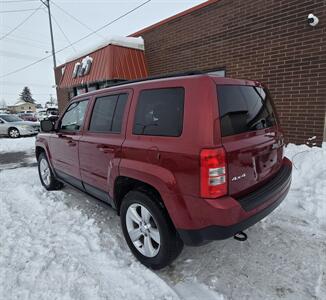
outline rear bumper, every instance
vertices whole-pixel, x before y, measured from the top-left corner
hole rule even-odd
[[[220,204],[224,202],[227,207],[223,207],[223,204],[216,207],[211,207],[215,212],[216,216],[223,216],[223,220],[214,220],[212,225],[206,226],[202,228],[190,229],[179,229],[177,230],[181,238],[186,245],[195,246],[201,245],[213,240],[219,240],[228,238],[233,236],[237,233],[244,230],[258,222],[272,212],[275,208],[279,206],[286,196],[289,190],[291,182],[292,166],[291,162],[285,158],[282,169],[265,185],[256,191],[240,199],[236,199],[228,197],[219,200]],[[217,223],[226,223],[226,225],[222,224]]]

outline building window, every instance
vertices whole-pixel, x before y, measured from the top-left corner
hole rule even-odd
[[[90,85],[92,86],[88,86],[88,92],[90,92],[98,89],[97,85]]]
[[[77,91],[77,95],[80,95],[86,93],[87,91],[85,87],[78,87],[76,93]]]

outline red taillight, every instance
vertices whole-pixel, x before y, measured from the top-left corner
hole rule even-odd
[[[223,196],[227,194],[226,161],[226,157],[224,148],[220,148],[216,149],[203,149],[200,154],[201,168],[201,197],[206,198],[217,198]]]

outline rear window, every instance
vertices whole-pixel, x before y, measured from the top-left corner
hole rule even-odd
[[[271,127],[276,124],[276,119],[270,97],[267,91],[260,87],[251,86],[219,85],[217,88],[218,94],[221,125],[221,132],[222,136],[228,136],[261,129]]]
[[[164,89],[159,89],[145,90],[141,92],[138,100],[133,130],[133,134],[139,135],[168,136],[175,137],[180,136],[182,132],[183,122],[184,98],[184,88],[166,88]]]

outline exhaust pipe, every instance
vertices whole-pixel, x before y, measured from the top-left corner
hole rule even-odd
[[[241,231],[239,232],[234,235],[234,239],[238,241],[242,241],[240,242],[246,241],[248,237],[247,234]]]

